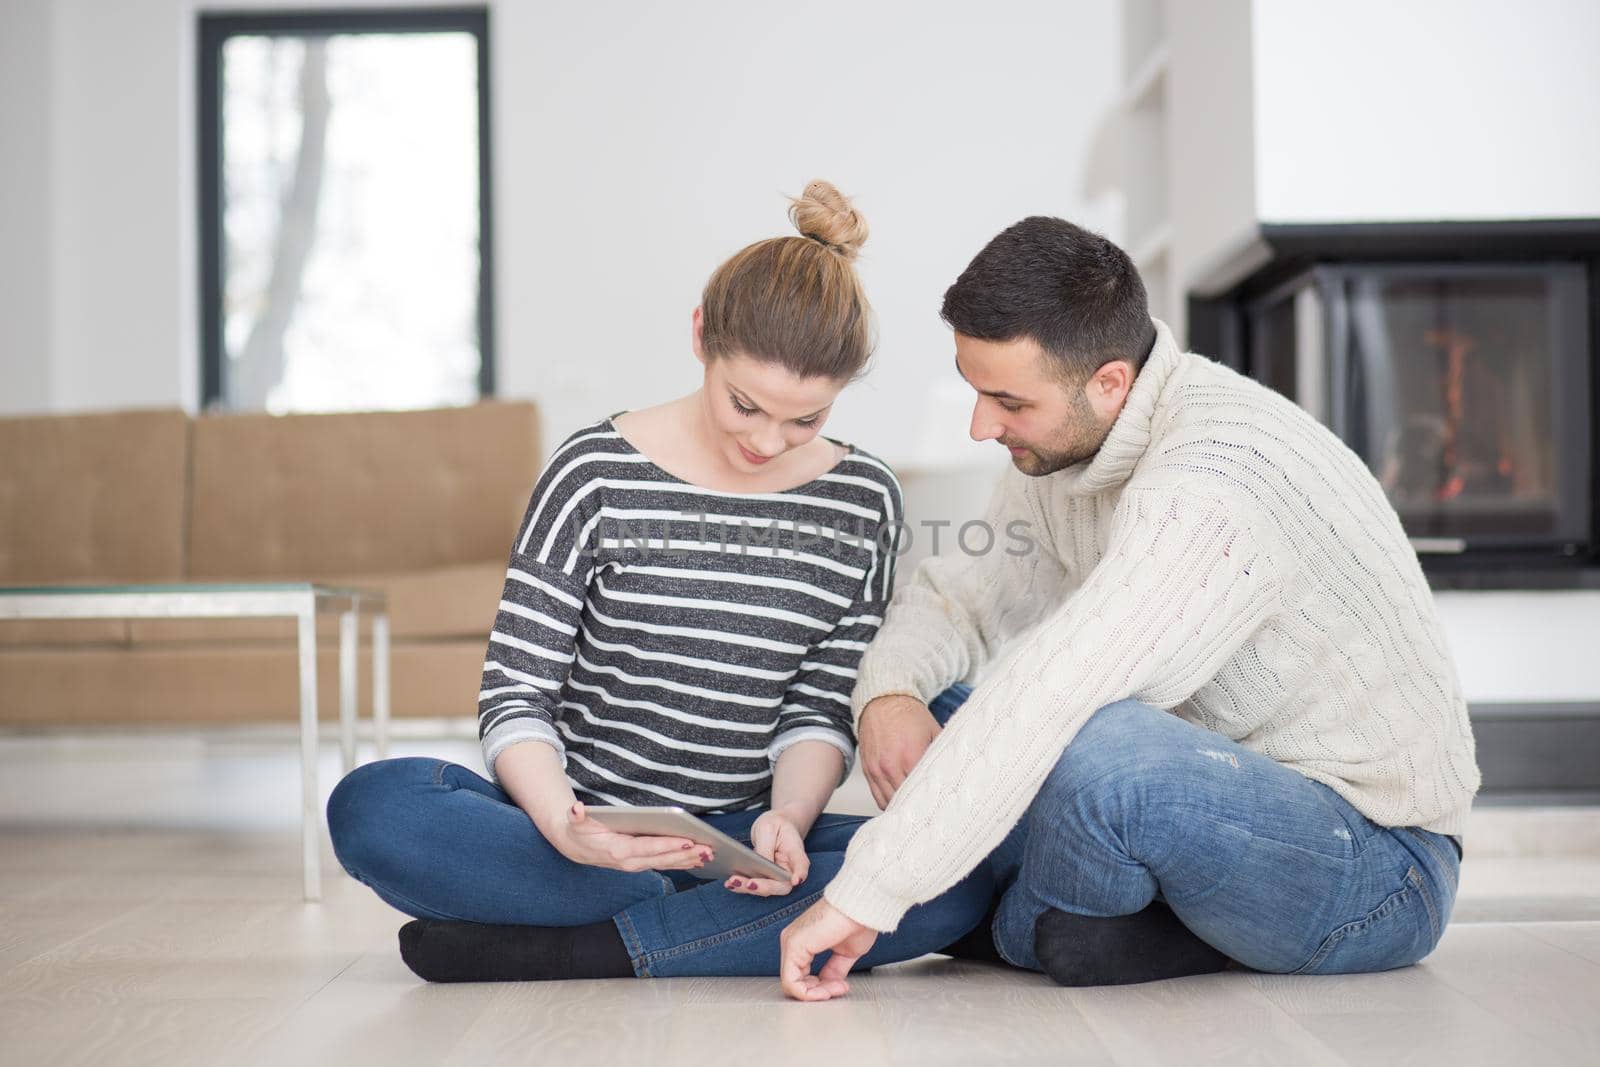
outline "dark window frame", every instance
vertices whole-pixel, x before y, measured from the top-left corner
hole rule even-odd
[[[492,192],[489,44],[489,15],[485,7],[463,7],[261,12],[202,13],[198,17],[198,93],[200,322],[202,355],[200,409],[222,405],[224,356],[223,317],[224,248],[222,210],[222,49],[229,37],[250,35],[319,36],[334,34],[467,32],[475,37],[477,49],[479,252],[477,330],[480,355],[479,384],[480,399],[494,396],[495,372],[493,317]]]

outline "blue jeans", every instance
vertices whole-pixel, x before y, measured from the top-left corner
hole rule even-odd
[[[1370,821],[1329,787],[1170,713],[1127,699],[1098,710],[1068,746],[1018,825],[987,861],[1002,895],[992,930],[999,953],[1017,966],[1040,969],[1033,948],[1034,923],[1049,908],[1098,917],[1132,914],[1160,897],[1193,932],[1227,956],[1258,971],[1314,974],[1380,971],[1416,963],[1436,946],[1452,909],[1459,875],[1459,855],[1450,838],[1415,828],[1387,828]],[[943,724],[971,692],[959,685],[940,695],[930,707]]]
[[[411,916],[510,925],[569,926],[614,920],[639,976],[777,975],[780,931],[816,899],[843,863],[845,847],[865,818],[822,814],[805,840],[812,867],[801,889],[779,898],[738,894],[684,872],[625,872],[573,863],[547,842],[524,812],[502,790],[467,768],[437,759],[409,758],[380,761],[359,767],[338,784],[329,800],[327,814],[334,850],[344,868],[395,908]],[[894,934],[882,937],[856,965],[860,969],[915,958],[952,942],[979,924],[995,892],[990,870],[983,866],[941,897],[912,909]],[[760,811],[704,816],[711,825],[748,845],[750,828]]]

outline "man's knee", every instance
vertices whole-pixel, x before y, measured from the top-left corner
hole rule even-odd
[[[1098,749],[1108,749],[1119,752],[1127,750],[1130,746],[1147,744],[1160,734],[1171,718],[1170,713],[1133,699],[1124,699],[1098,709],[1081,728],[1069,747],[1070,753],[1075,745],[1080,755]]]
[[[1172,794],[1182,792],[1188,750],[1180,733],[1187,726],[1169,713],[1134,700],[1123,700],[1098,709],[1072,740],[1046,778],[1033,807],[1057,815],[1071,809],[1087,815],[1114,808],[1125,812],[1133,805],[1163,807]]]
[[[1063,752],[1050,776],[1051,780],[1082,781],[1098,777],[1118,768],[1136,766],[1158,756],[1171,742],[1167,736],[1170,714],[1132,699],[1109,704],[1095,712],[1074,737]]]

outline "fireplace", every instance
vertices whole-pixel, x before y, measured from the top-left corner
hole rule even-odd
[[[1596,396],[1600,319],[1600,223],[1547,223],[1262,227],[1262,240],[1190,298],[1192,348],[1219,358],[1295,400],[1337,433],[1374,470],[1436,584],[1470,584],[1497,573],[1539,585],[1595,584],[1600,568],[1600,448]]]

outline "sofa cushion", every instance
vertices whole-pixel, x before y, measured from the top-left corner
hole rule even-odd
[[[184,572],[184,518],[188,422],[181,410],[156,410],[84,415],[0,418],[0,560],[0,585],[114,582],[157,582],[179,580]]]
[[[387,593],[392,640],[462,638],[478,639],[485,647],[496,616],[505,574],[504,562],[457,565],[395,575],[364,575],[330,579],[330,584],[381,589]],[[148,619],[131,621],[131,641],[136,644],[183,642],[234,643],[267,640],[292,640],[297,633],[294,619],[230,619],[224,620]],[[318,617],[318,634],[325,641],[337,638],[339,615],[328,612]],[[370,631],[364,620],[359,627],[364,642]]]
[[[525,402],[487,402],[461,408],[402,412],[277,416],[261,414],[205,415],[194,420],[189,572],[191,579],[313,579],[388,574],[505,559],[539,470],[540,450],[536,408]]]
[[[99,645],[126,645],[130,638],[130,626],[126,620],[100,619],[70,620],[0,620],[0,647],[41,647]]]
[[[209,724],[291,721],[298,719],[298,663],[292,647],[271,644],[251,646],[150,646],[130,648],[0,649],[0,725],[53,727],[82,725]],[[450,717],[475,715],[484,651],[483,642],[463,640],[439,642],[402,642],[393,647],[391,661],[391,710],[394,717]],[[337,719],[338,670],[336,649],[324,644],[318,655],[319,718]],[[362,719],[370,718],[371,653],[364,651],[359,661],[358,705]]]

